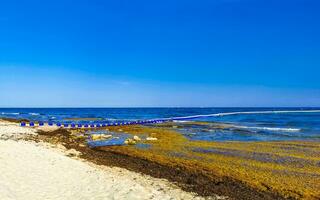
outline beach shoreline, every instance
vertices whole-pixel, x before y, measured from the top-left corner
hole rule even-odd
[[[142,173],[157,178],[166,179],[175,184],[185,191],[195,193],[201,196],[209,198],[218,196],[224,197],[228,197],[228,199],[283,199],[280,195],[265,191],[256,190],[243,183],[228,177],[217,177],[208,176],[200,171],[193,171],[182,166],[170,166],[139,157],[133,156],[124,152],[108,150],[106,151],[99,148],[92,149],[82,145],[79,141],[71,140],[72,137],[67,129],[57,129],[57,130],[50,132],[41,131],[37,137],[31,140],[37,140],[56,143],[64,145],[68,149],[75,149],[82,153],[80,157],[98,165],[119,167],[127,169],[138,173]]]
[[[314,152],[320,147],[318,142],[237,142],[216,143],[188,141],[168,127],[177,127],[173,122],[155,126],[126,126],[102,128],[95,128],[96,131],[106,130],[110,132],[126,133],[133,136],[142,133],[141,138],[147,132],[159,139],[158,141],[150,141],[145,143],[154,146],[150,149],[140,149],[132,145],[107,147],[89,148],[83,135],[88,129],[68,129],[46,126],[21,129],[26,130],[30,129],[37,130],[37,134],[29,134],[23,140],[39,143],[44,143],[62,147],[67,151],[79,152],[79,158],[87,162],[93,163],[98,166],[115,167],[146,175],[158,179],[165,179],[186,193],[196,194],[199,198],[228,199],[316,199],[318,184],[312,176],[318,176],[319,171],[314,166],[319,158]],[[182,149],[195,147],[200,148],[216,148],[216,152],[190,152]],[[175,152],[182,155],[172,157],[170,152]],[[303,177],[304,187],[298,180]],[[281,172],[280,176],[273,174],[277,171]],[[303,171],[300,167],[305,167],[307,171]],[[205,159],[198,163],[197,159]],[[206,125],[202,122],[197,125]],[[310,185],[313,181],[316,184]],[[188,161],[188,157],[193,159]],[[284,186],[284,182],[289,183]],[[207,160],[211,162],[206,164]]]
[[[58,143],[55,144],[33,139],[38,135],[36,128],[19,127],[18,123],[0,120],[0,172],[0,199],[105,199],[205,199],[193,193],[185,192],[178,187],[164,179],[160,179],[127,170],[123,168],[95,164],[80,157],[82,153],[74,149],[68,149]],[[206,199],[220,199],[217,196]]]

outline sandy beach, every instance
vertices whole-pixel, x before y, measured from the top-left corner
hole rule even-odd
[[[154,178],[149,176],[116,167],[99,166],[84,160],[77,157],[80,153],[75,150],[67,150],[63,146],[50,144],[41,142],[25,141],[24,137],[37,134],[35,128],[20,127],[16,123],[0,121],[0,199],[4,200],[23,199],[80,199],[184,199],[205,199],[192,193],[183,191],[176,186],[163,179]],[[208,199],[220,199],[211,197]]]
[[[0,199],[172,199],[271,199],[318,199],[319,193],[319,141],[274,141],[252,142],[222,142],[189,140],[176,130],[195,127],[206,129],[218,130],[233,127],[229,124],[201,122],[191,122],[185,123],[170,122],[152,125],[128,125],[88,128],[64,128],[53,126],[20,127],[18,121],[13,119],[0,122]],[[90,147],[88,141],[108,141],[119,137],[124,134],[128,136],[127,142],[132,139],[132,143],[113,146]],[[155,140],[148,140],[151,136]]]

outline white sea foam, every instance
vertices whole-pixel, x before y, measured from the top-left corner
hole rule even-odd
[[[173,122],[178,123],[183,123],[192,122],[190,121],[177,120],[173,120]]]
[[[288,113],[320,113],[320,110],[292,110],[288,111],[282,110],[284,111],[257,111],[239,112],[234,112],[218,113],[212,114],[200,115],[186,116],[182,117],[166,118],[167,119],[178,120],[189,119],[207,117],[216,117],[232,115],[250,114],[271,114]]]
[[[30,113],[28,114],[34,116],[41,115],[39,113]]]
[[[243,129],[248,129],[263,130],[273,131],[288,132],[298,132],[302,129],[294,128],[284,128],[280,127],[282,128],[278,127],[258,127],[242,126],[238,126],[235,125],[231,127]]]
[[[21,113],[9,113],[3,112],[0,114],[5,115],[19,115]]]

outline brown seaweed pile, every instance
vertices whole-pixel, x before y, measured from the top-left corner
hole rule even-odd
[[[50,134],[50,140],[55,140],[62,143],[69,148],[75,148],[83,152],[84,157],[101,164],[114,165],[149,174],[158,177],[165,178],[178,183],[184,189],[197,192],[202,195],[209,195],[215,193],[221,195],[226,195],[236,199],[279,199],[283,198],[296,199],[320,199],[320,142],[295,141],[261,142],[223,142],[191,141],[176,131],[178,125],[173,122],[161,125],[151,126],[128,126],[99,128],[99,130],[105,130],[127,134],[133,136],[158,138],[155,140],[140,140],[137,145],[132,145],[101,147],[93,149],[84,146],[85,140],[84,129],[74,129],[70,131],[60,129]],[[41,135],[49,136],[48,132]],[[206,123],[197,123],[201,125]]]

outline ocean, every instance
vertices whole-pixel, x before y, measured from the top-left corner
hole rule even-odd
[[[71,123],[75,120],[85,122],[124,122],[136,120],[140,120],[169,118],[176,119],[180,126],[175,129],[191,140],[220,141],[218,142],[229,141],[274,141],[303,140],[320,141],[320,108],[272,108],[267,108],[0,108],[0,118],[28,119],[32,121],[57,122],[62,122]],[[200,125],[195,123],[194,125],[184,125],[186,121],[203,122],[209,122],[208,125]]]

